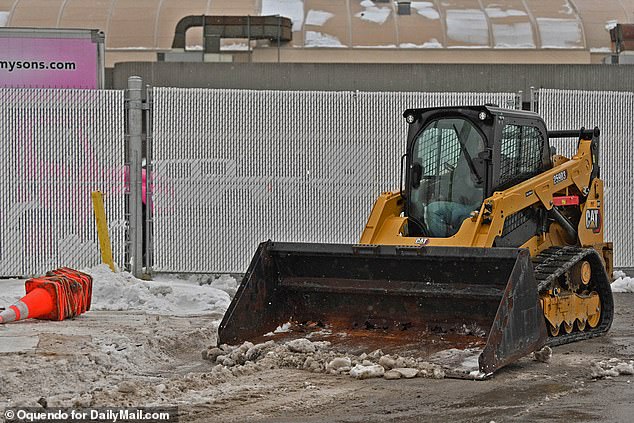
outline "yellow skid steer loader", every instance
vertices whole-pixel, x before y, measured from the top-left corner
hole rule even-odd
[[[603,240],[604,201],[598,162],[599,130],[548,131],[542,119],[535,113],[488,106],[411,109],[403,113],[409,127],[406,153],[402,157],[401,190],[383,193],[377,198],[358,245],[265,242],[260,245],[219,328],[219,343],[235,343],[256,339],[289,321],[293,326],[292,336],[318,335],[347,351],[360,352],[380,348],[386,352],[428,355],[450,349],[476,348],[479,352],[479,371],[487,375],[545,345],[556,345],[601,335],[609,329],[613,316],[613,301],[610,286],[612,271],[612,245]],[[577,153],[570,158],[555,154],[548,141],[554,138],[570,138],[577,143]]]

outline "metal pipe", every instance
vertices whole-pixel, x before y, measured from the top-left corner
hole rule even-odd
[[[569,220],[554,206],[550,209],[552,215],[555,219],[562,227],[565,231],[569,238],[568,242],[574,243],[578,239],[578,235],[577,231]]]
[[[127,129],[128,141],[126,147],[129,153],[127,156],[129,169],[129,208],[128,257],[129,261],[127,264],[132,274],[136,277],[140,277],[142,272],[142,249],[143,231],[142,208],[142,144],[143,122],[143,108],[142,91],[143,83],[141,77],[133,76],[128,78],[127,101],[128,125]]]
[[[598,137],[600,133],[598,128],[591,130],[587,130],[582,128],[581,130],[558,130],[548,131],[548,138],[575,138],[590,139],[594,136]]]

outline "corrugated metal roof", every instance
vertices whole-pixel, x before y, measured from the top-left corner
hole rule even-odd
[[[169,50],[176,24],[184,16],[193,14],[220,15],[258,15],[279,14],[293,19],[293,48],[385,48],[408,49],[459,48],[478,49],[586,49],[592,51],[609,51],[610,40],[607,28],[617,22],[633,22],[634,0],[449,0],[411,1],[411,15],[398,15],[396,1],[351,0],[347,1],[324,0],[0,0],[0,26],[68,27],[101,29],[106,32],[106,49],[155,50]],[[202,45],[200,28],[188,32],[188,46],[195,47]]]

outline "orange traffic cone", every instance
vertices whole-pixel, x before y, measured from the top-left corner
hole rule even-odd
[[[46,277],[28,279],[25,284],[27,295],[14,305],[0,313],[0,323],[4,323],[31,318],[50,320],[61,320],[74,317],[90,309],[92,290],[92,277],[79,271],[67,268],[62,268],[48,273]]]
[[[0,323],[7,323],[13,321],[23,320],[29,318],[37,318],[52,313],[55,306],[53,299],[45,289],[41,288],[36,288],[30,292],[15,304],[11,306],[4,311],[0,313]]]

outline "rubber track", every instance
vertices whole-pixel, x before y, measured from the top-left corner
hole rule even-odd
[[[581,332],[574,332],[567,334],[563,331],[557,337],[548,336],[547,345],[555,346],[599,336],[608,331],[612,323],[614,312],[614,307],[612,293],[608,277],[600,257],[595,249],[570,246],[563,247],[552,247],[533,258],[536,279],[538,286],[539,295],[546,293],[562,275],[580,260],[586,260],[590,262],[592,269],[592,275],[591,284],[599,295],[601,304],[601,319],[597,327]]]

